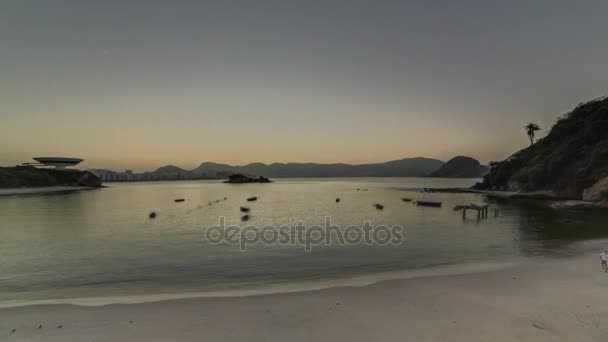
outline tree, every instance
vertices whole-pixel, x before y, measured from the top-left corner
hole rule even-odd
[[[531,146],[534,142],[535,134],[536,131],[541,130],[541,129],[539,125],[534,123],[528,123],[525,127],[526,134],[527,134],[530,140]]]

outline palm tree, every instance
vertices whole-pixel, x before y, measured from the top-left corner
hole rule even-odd
[[[531,146],[534,142],[535,132],[541,129],[539,125],[534,123],[529,123],[524,127],[528,136],[530,140]]]

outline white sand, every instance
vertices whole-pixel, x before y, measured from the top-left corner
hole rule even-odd
[[[375,341],[608,341],[608,273],[600,273],[598,256],[593,255],[557,260],[530,260],[506,269],[457,275],[445,275],[386,281],[362,287],[339,287],[315,291],[241,297],[184,299],[138,304],[117,304],[101,306],[43,305],[0,309],[0,341]]]
[[[19,188],[0,188],[0,196],[5,195],[31,194],[44,193],[61,192],[72,191],[87,190],[98,189],[97,187],[75,186],[52,186],[48,187],[41,187]]]

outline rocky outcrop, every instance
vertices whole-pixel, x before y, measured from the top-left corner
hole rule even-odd
[[[49,169],[37,168],[29,166],[19,166],[15,167],[0,167],[0,188],[16,188],[39,187],[64,186],[93,187],[100,187],[102,183],[99,177],[88,171],[84,171],[68,169],[61,170],[57,169]]]
[[[608,202],[608,176],[603,178],[598,181],[592,186],[583,190],[582,201],[588,201],[597,202],[604,201]]]
[[[228,180],[224,181],[224,183],[234,183],[238,184],[245,183],[268,183],[272,181],[262,176],[256,177],[258,178],[252,177],[251,177],[241,174],[232,174],[234,175],[230,175]]]

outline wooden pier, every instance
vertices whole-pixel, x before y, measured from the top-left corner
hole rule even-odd
[[[478,205],[471,203],[472,204],[464,205],[459,205],[455,207],[454,208],[455,211],[461,210],[462,212],[462,218],[466,220],[466,216],[467,210],[472,210],[477,212],[477,219],[487,218],[488,217],[488,213],[489,207],[487,204],[483,205]]]

